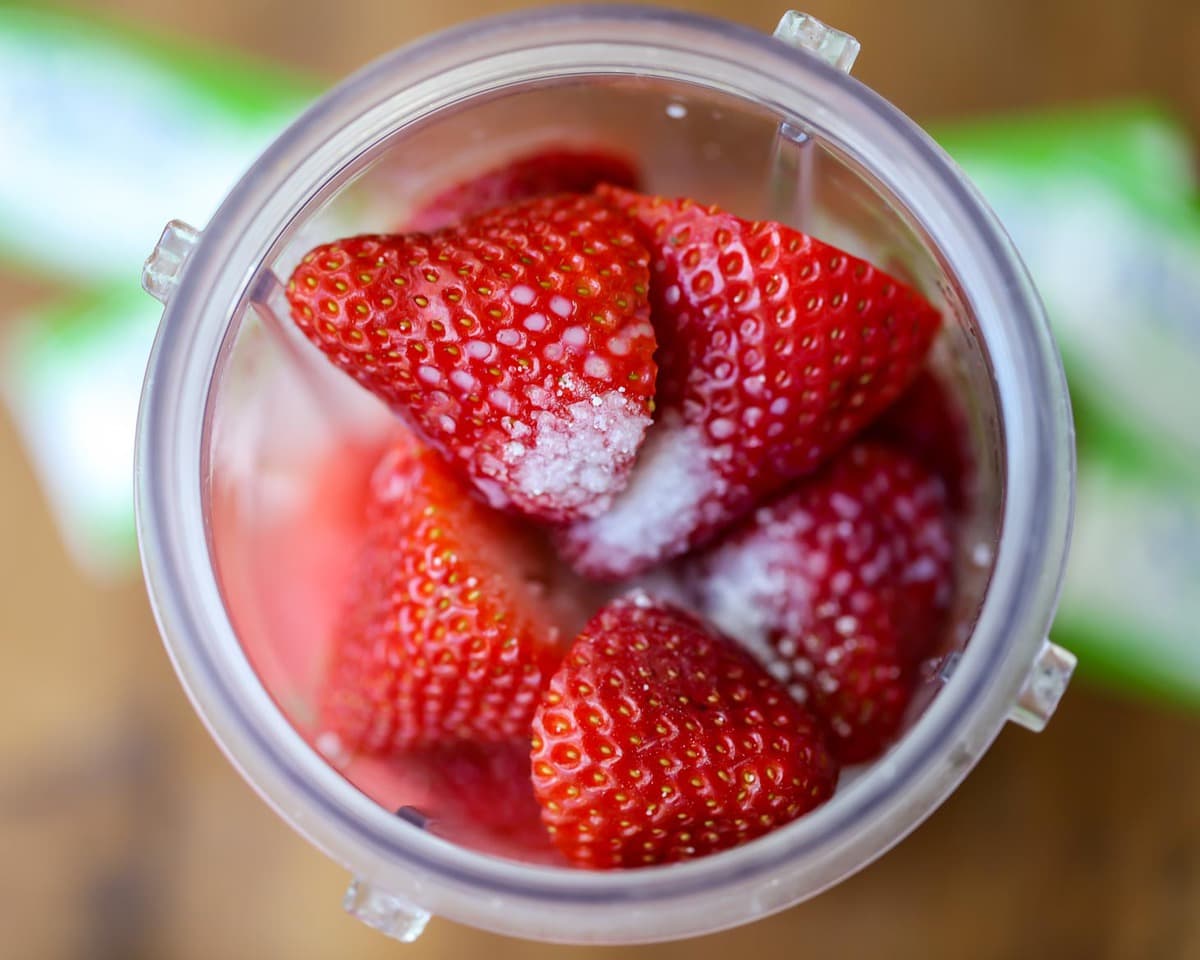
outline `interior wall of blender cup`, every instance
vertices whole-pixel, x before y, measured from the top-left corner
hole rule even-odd
[[[666,80],[592,77],[498,91],[399,131],[338,174],[341,189],[290,227],[278,262],[263,266],[284,280],[309,247],[342,235],[401,229],[408,214],[438,189],[541,146],[602,145],[630,155],[642,170],[647,191],[714,202],[744,217],[781,219],[865,258],[915,284],[941,308],[946,322],[932,361],[965,414],[976,470],[959,541],[959,581],[952,622],[926,669],[911,715],[915,718],[942,685],[944,656],[965,643],[984,593],[1000,515],[1002,439],[986,348],[955,281],[898,200],[836,147],[814,134],[805,144],[780,144],[778,114],[722,93]],[[322,749],[315,708],[323,667],[351,576],[361,525],[361,494],[372,463],[395,421],[377,401],[326,362],[291,326],[277,288],[266,304],[240,304],[225,359],[212,385],[208,507],[212,557],[234,628],[264,686],[300,732]],[[342,769],[356,786],[390,808],[425,801],[397,783],[384,766],[355,761]],[[787,118],[803,130],[803,118]]]

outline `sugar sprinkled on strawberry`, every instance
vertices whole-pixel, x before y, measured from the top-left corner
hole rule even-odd
[[[322,715],[328,736],[349,753],[384,754],[457,741],[496,742],[525,736],[540,692],[561,657],[560,644],[571,600],[564,591],[550,598],[544,585],[554,578],[554,563],[513,520],[473,500],[463,482],[433,453],[406,437],[386,454],[373,474],[367,510],[368,532],[351,600],[337,634],[323,699]]]
[[[606,149],[575,147],[543,147],[448,187],[415,211],[405,224],[404,230],[428,232],[455,225],[463,220],[498,207],[533,198],[563,193],[589,193],[602,183],[636,189],[639,179],[637,168],[629,158]]]
[[[614,601],[595,616],[576,641],[543,696],[533,723],[532,775],[534,788],[555,843],[574,865],[595,868],[630,867],[690,859],[741,844],[795,819],[831,796],[838,775],[813,718],[748,655],[690,615],[640,594]]]
[[[757,510],[749,522],[691,564],[702,608],[720,628],[739,640],[828,725],[832,750],[844,764],[865,761],[879,754],[895,735],[912,692],[917,662],[935,642],[952,595],[952,534],[941,480],[906,454],[881,445],[859,442],[789,495]]]
[[[891,443],[915,456],[941,477],[946,487],[948,500],[953,509],[961,511],[969,501],[975,469],[965,413],[957,403],[949,387],[933,373],[927,370],[919,375],[908,390],[872,426],[872,436]]]
[[[658,412],[653,449],[671,449],[671,457],[645,457],[609,511],[574,526],[563,539],[564,550],[587,574],[622,577],[703,543],[789,481],[814,470],[901,394],[918,372],[941,322],[937,312],[914,291],[859,259],[778,223],[745,221],[723,211],[684,200],[670,201],[603,186],[598,193],[639,223],[652,263],[651,303],[659,341]],[[675,482],[680,460],[686,460],[689,483]]]
[[[601,513],[624,484],[650,419],[655,385],[655,339],[647,311],[648,254],[625,218],[594,197],[553,197],[528,202],[480,216],[458,228],[431,235],[353,237],[317,248],[306,255],[286,287],[293,317],[299,328],[339,366],[405,417],[447,460],[458,465],[495,507],[509,507],[557,524]]]
[[[582,572],[602,578],[645,571],[650,558],[670,556],[702,521],[700,513],[707,503],[716,503],[713,494],[724,482],[709,461],[709,449],[699,428],[685,424],[679,411],[667,410],[650,426],[629,481],[610,511],[566,531],[562,538],[563,551]]]

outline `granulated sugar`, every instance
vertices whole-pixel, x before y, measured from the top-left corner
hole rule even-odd
[[[681,546],[696,527],[704,503],[717,493],[719,481],[712,468],[710,450],[699,428],[682,425],[677,415],[668,415],[650,428],[627,487],[615,498],[609,511],[572,527],[564,536],[564,548],[582,571],[603,576],[621,576],[674,552],[671,547]]]
[[[569,403],[562,414],[547,410],[537,411],[532,435],[515,436],[503,449],[504,458],[510,468],[510,478],[520,495],[532,502],[544,500],[565,511],[582,510],[585,516],[593,516],[607,509],[619,487],[621,478],[636,454],[651,419],[639,403],[617,390]]]
[[[781,617],[786,614],[801,629],[808,615],[799,615],[798,611],[807,609],[808,585],[789,571],[794,546],[790,541],[794,534],[787,530],[776,531],[768,528],[750,539],[720,547],[706,557],[698,570],[698,590],[704,611],[716,626],[740,643],[768,668],[780,658],[767,639],[770,628],[779,626]]]

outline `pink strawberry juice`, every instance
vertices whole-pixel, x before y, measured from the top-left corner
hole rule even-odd
[[[225,435],[228,460],[214,471],[211,500],[212,539],[215,562],[229,612],[254,669],[295,728],[351,782],[380,805],[442,837],[492,854],[540,862],[559,862],[542,828],[528,785],[528,750],[500,749],[476,755],[424,750],[400,760],[346,755],[335,736],[322,728],[317,708],[337,623],[343,614],[365,534],[364,508],[370,476],[395,429],[390,415],[354,394],[357,388],[347,383],[346,408],[366,417],[355,429],[319,428],[312,437],[294,435],[281,444],[263,411],[240,418]],[[275,373],[264,387],[264,410],[305,407],[305,388],[289,369],[266,360],[264,366]],[[512,784],[514,789],[496,792],[501,780]],[[344,393],[336,379],[331,389],[334,396]]]

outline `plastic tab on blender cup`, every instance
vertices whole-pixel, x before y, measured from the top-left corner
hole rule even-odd
[[[813,139],[801,121],[781,120],[770,172],[767,178],[768,206],[773,218],[786,222],[798,229],[805,230],[814,204]],[[774,37],[795,48],[805,50],[840,72],[849,73],[861,48],[860,42],[852,36],[829,26],[813,16],[790,9],[782,17],[774,32]]]
[[[831,27],[811,15],[790,9],[783,16],[772,35],[794,47],[806,50],[836,69],[849,74],[861,49],[861,43],[851,35]]]
[[[372,928],[400,942],[413,943],[419,938],[431,917],[430,913],[398,897],[375,888],[368,882],[356,877],[350,884],[343,899],[343,909],[352,916]]]
[[[1041,732],[1052,716],[1067,687],[1077,663],[1077,658],[1071,653],[1046,639],[1034,661],[1020,693],[1009,714],[1010,720],[1034,732]]]
[[[200,238],[200,231],[181,220],[172,220],[165,227],[154,249],[144,263],[141,280],[143,289],[162,303],[166,304],[177,285],[184,265]]]

